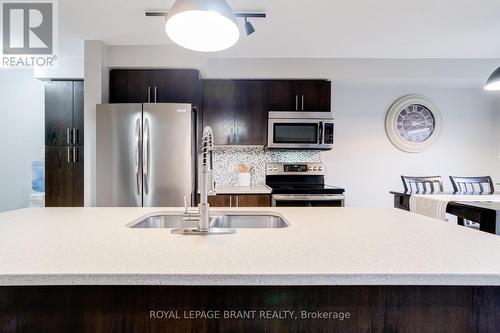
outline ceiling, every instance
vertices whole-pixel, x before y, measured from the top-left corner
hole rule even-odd
[[[212,55],[235,57],[302,57],[325,58],[500,58],[500,1],[495,0],[303,0],[227,0],[235,11],[266,11],[269,17],[264,20],[258,19],[252,20],[257,32],[249,37],[242,35],[239,43],[232,49]],[[102,40],[109,45],[151,45],[171,43],[164,31],[164,19],[160,17],[144,17],[145,10],[168,10],[174,0],[59,0],[59,30],[65,35],[83,39]]]

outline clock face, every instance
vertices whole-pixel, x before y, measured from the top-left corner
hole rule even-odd
[[[397,117],[397,122],[396,124],[397,130],[402,139],[412,143],[420,143],[425,141],[431,137],[435,130],[436,120],[432,112],[425,106],[418,104],[411,104],[400,111]]]

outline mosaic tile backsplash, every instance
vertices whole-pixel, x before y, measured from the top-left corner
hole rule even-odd
[[[226,186],[237,185],[237,165],[242,164],[254,167],[252,175],[252,185],[261,185],[265,184],[265,164],[271,162],[281,163],[292,162],[322,162],[321,152],[313,150],[269,150],[264,147],[256,146],[216,146],[214,150],[214,180],[217,185],[222,186]]]

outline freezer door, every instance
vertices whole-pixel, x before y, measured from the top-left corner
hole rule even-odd
[[[97,105],[96,128],[96,202],[98,207],[142,207],[142,104],[103,104]]]
[[[143,104],[143,137],[142,141],[143,147],[143,206],[148,207],[182,207],[184,203],[184,196],[191,198],[193,190],[193,128],[192,109],[190,104]]]

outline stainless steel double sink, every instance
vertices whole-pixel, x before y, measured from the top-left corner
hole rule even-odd
[[[210,224],[212,228],[229,228],[233,229],[248,228],[269,228],[273,229],[280,228],[285,228],[289,226],[286,220],[281,215],[273,213],[220,213],[214,212],[210,219]],[[153,228],[171,228],[173,229],[192,228],[197,226],[197,222],[187,222],[182,219],[182,215],[173,215],[166,213],[154,213],[142,217],[129,223],[127,226],[131,228],[144,228],[148,229]]]

